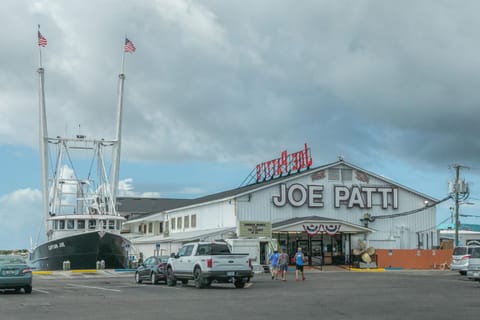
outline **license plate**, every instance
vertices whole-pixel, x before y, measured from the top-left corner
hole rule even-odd
[[[234,276],[235,274],[235,272],[227,272],[227,276]]]

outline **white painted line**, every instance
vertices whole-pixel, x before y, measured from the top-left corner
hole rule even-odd
[[[79,285],[73,284],[67,284],[68,286],[77,287],[93,289],[108,291],[119,292],[121,292],[121,290],[115,289],[111,289],[102,287],[88,286]]]
[[[35,288],[33,288],[33,291],[37,291],[42,293],[49,294],[49,291],[44,290]]]

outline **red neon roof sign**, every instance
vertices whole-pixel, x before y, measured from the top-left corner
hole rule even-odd
[[[312,164],[312,160],[310,148],[308,146],[306,142],[304,145],[304,149],[299,151],[288,154],[286,150],[282,151],[280,158],[274,159],[257,164],[256,169],[256,178],[257,182],[275,178],[282,176],[283,174],[287,174],[293,171],[296,172],[306,168],[308,169]]]

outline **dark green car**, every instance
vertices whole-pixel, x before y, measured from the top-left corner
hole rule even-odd
[[[2,255],[0,258],[0,289],[12,289],[18,292],[23,289],[26,294],[30,294],[32,291],[32,270],[26,262],[26,260],[24,257],[17,255]]]

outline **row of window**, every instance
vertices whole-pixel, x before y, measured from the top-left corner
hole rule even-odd
[[[175,229],[181,230],[182,228],[182,221],[183,223],[183,228],[196,228],[196,223],[197,225],[196,218],[196,214],[194,214],[190,216],[179,217],[175,217],[171,218],[170,222],[171,230],[177,230]]]
[[[169,223],[170,225],[170,230],[181,230],[183,225],[184,229],[192,228],[196,228],[197,224],[196,214],[182,217],[174,217],[169,220],[171,221],[159,222],[158,225],[158,230],[156,226],[157,224],[153,222],[146,224],[140,224],[138,227],[138,232],[146,234],[148,229],[148,233],[152,234],[153,233],[157,234],[157,232],[161,234],[169,231]]]
[[[83,230],[87,228],[90,229],[96,229],[97,225],[97,220],[93,219],[84,220],[82,219],[68,219],[64,220],[53,220],[53,230]],[[121,222],[113,220],[98,220],[99,226],[104,229],[115,230],[115,229],[119,230],[121,227]]]

